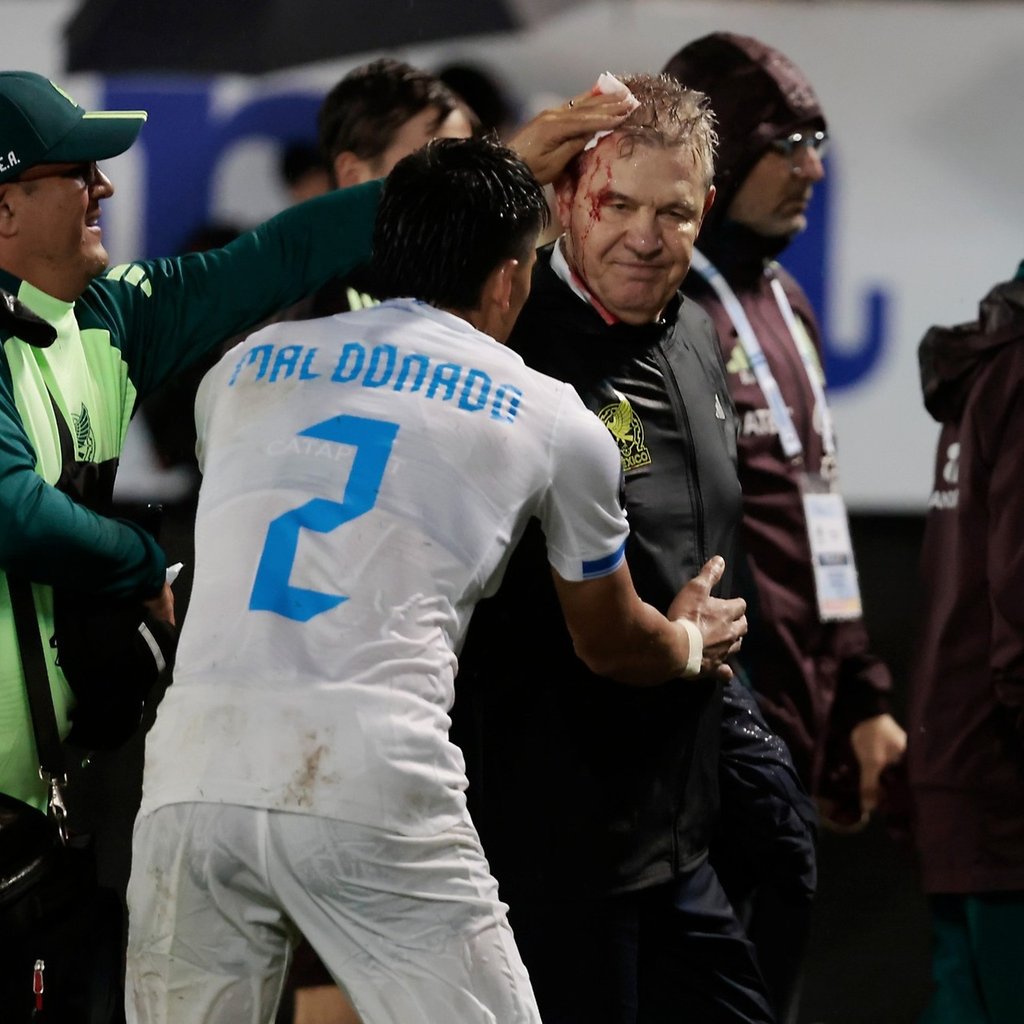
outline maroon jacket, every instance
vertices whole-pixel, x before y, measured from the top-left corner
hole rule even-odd
[[[934,893],[973,893],[1024,889],[1024,474],[1024,263],[1016,280],[995,287],[981,303],[979,321],[950,328],[931,328],[922,342],[920,352],[925,405],[942,426],[922,554],[922,578],[926,607],[910,686],[908,765],[914,805],[914,829],[926,891]]]
[[[706,309],[718,330],[740,421],[739,472],[744,494],[743,532],[752,576],[747,587],[749,631],[742,658],[770,725],[787,741],[800,776],[812,793],[841,801],[836,813],[859,817],[857,772],[847,736],[857,722],[887,710],[885,695],[892,685],[887,668],[870,654],[863,623],[820,624],[803,507],[796,474],[784,456],[761,391],[747,369],[732,324],[712,290],[691,270],[682,288]],[[772,141],[798,130],[826,128],[825,117],[809,80],[782,52],[751,37],[718,31],[684,46],[664,68],[687,86],[705,92],[718,118],[719,143],[715,170],[716,200],[702,226],[699,247],[724,275],[743,305],[794,418],[810,469],[819,470],[823,454],[820,430],[812,422],[814,401],[802,364],[765,277],[765,265],[788,245],[788,239],[764,237],[726,219],[732,199]],[[819,330],[806,297],[792,277],[779,273],[790,302],[820,352]]]
[[[684,281],[683,291],[704,306],[717,328],[740,424],[739,469],[744,501],[743,534],[751,577],[747,589],[750,629],[740,656],[769,724],[789,745],[796,767],[811,792],[851,802],[856,799],[856,774],[847,736],[857,722],[887,710],[886,695],[892,684],[887,667],[870,653],[864,622],[823,623],[819,620],[807,530],[797,472],[785,456],[762,393],[749,368],[734,327],[716,295],[693,270]],[[805,451],[805,466],[817,472],[824,455],[819,423],[813,422],[814,398],[804,367],[771,291],[765,268],[770,247],[785,243],[766,239],[727,221],[706,240],[702,234],[701,247],[733,288],[749,319],[789,408]],[[809,303],[794,279],[775,264],[787,296],[820,353],[819,331]]]

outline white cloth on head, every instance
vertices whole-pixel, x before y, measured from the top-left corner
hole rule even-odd
[[[592,90],[593,94],[615,95],[631,100],[630,111],[634,110],[638,107],[639,103],[625,84],[609,72],[604,72],[598,78]],[[607,130],[596,132],[584,147],[584,152],[595,147],[600,140],[611,132]]]

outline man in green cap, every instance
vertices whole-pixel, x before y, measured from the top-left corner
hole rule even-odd
[[[10,316],[0,327],[0,793],[44,811],[48,803],[47,785],[42,779],[8,580],[29,581],[60,738],[69,733],[77,700],[49,642],[54,632],[54,587],[80,592],[83,605],[104,597],[144,600],[155,617],[173,623],[173,599],[165,579],[167,558],[143,527],[90,510],[107,508],[117,460],[136,401],[204,353],[368,257],[379,182],[343,192],[286,212],[220,252],[140,262],[108,271],[101,225],[101,205],[115,190],[98,163],[130,148],[147,117],[144,111],[87,111],[42,75],[19,71],[0,73],[0,285],[53,330],[29,332]],[[57,1019],[73,1021],[86,1011],[93,940],[94,907],[66,905],[52,920],[32,917],[14,953],[0,962],[0,990],[6,1010],[30,1012],[35,988],[43,987],[44,1008]],[[64,484],[73,477],[91,482],[76,492],[77,502]]]

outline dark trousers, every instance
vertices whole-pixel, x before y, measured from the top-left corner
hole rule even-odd
[[[531,978],[545,1024],[772,1024],[774,1020],[752,948],[712,869],[707,864],[670,883],[632,893],[588,901],[544,900],[503,887],[501,891],[510,906],[510,923]]]
[[[789,900],[783,899],[775,888],[765,884],[736,907],[753,946],[778,1024],[793,1024],[797,1021],[800,1003],[802,965],[810,929],[811,897]]]

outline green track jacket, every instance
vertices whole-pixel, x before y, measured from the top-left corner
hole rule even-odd
[[[52,662],[52,585],[62,585],[107,596],[156,596],[164,580],[165,558],[157,544],[138,526],[93,514],[52,487],[61,473],[61,450],[48,388],[72,431],[79,460],[100,462],[119,456],[136,402],[204,354],[368,259],[380,184],[376,182],[320,197],[287,210],[220,250],[123,265],[96,279],[74,304],[58,300],[0,270],[0,284],[56,328],[58,337],[50,348],[34,348],[16,337],[0,333],[0,743],[0,791],[45,809],[46,789],[38,776],[38,762],[5,573],[17,573],[32,580],[59,728],[66,735],[73,698],[63,675]]]

